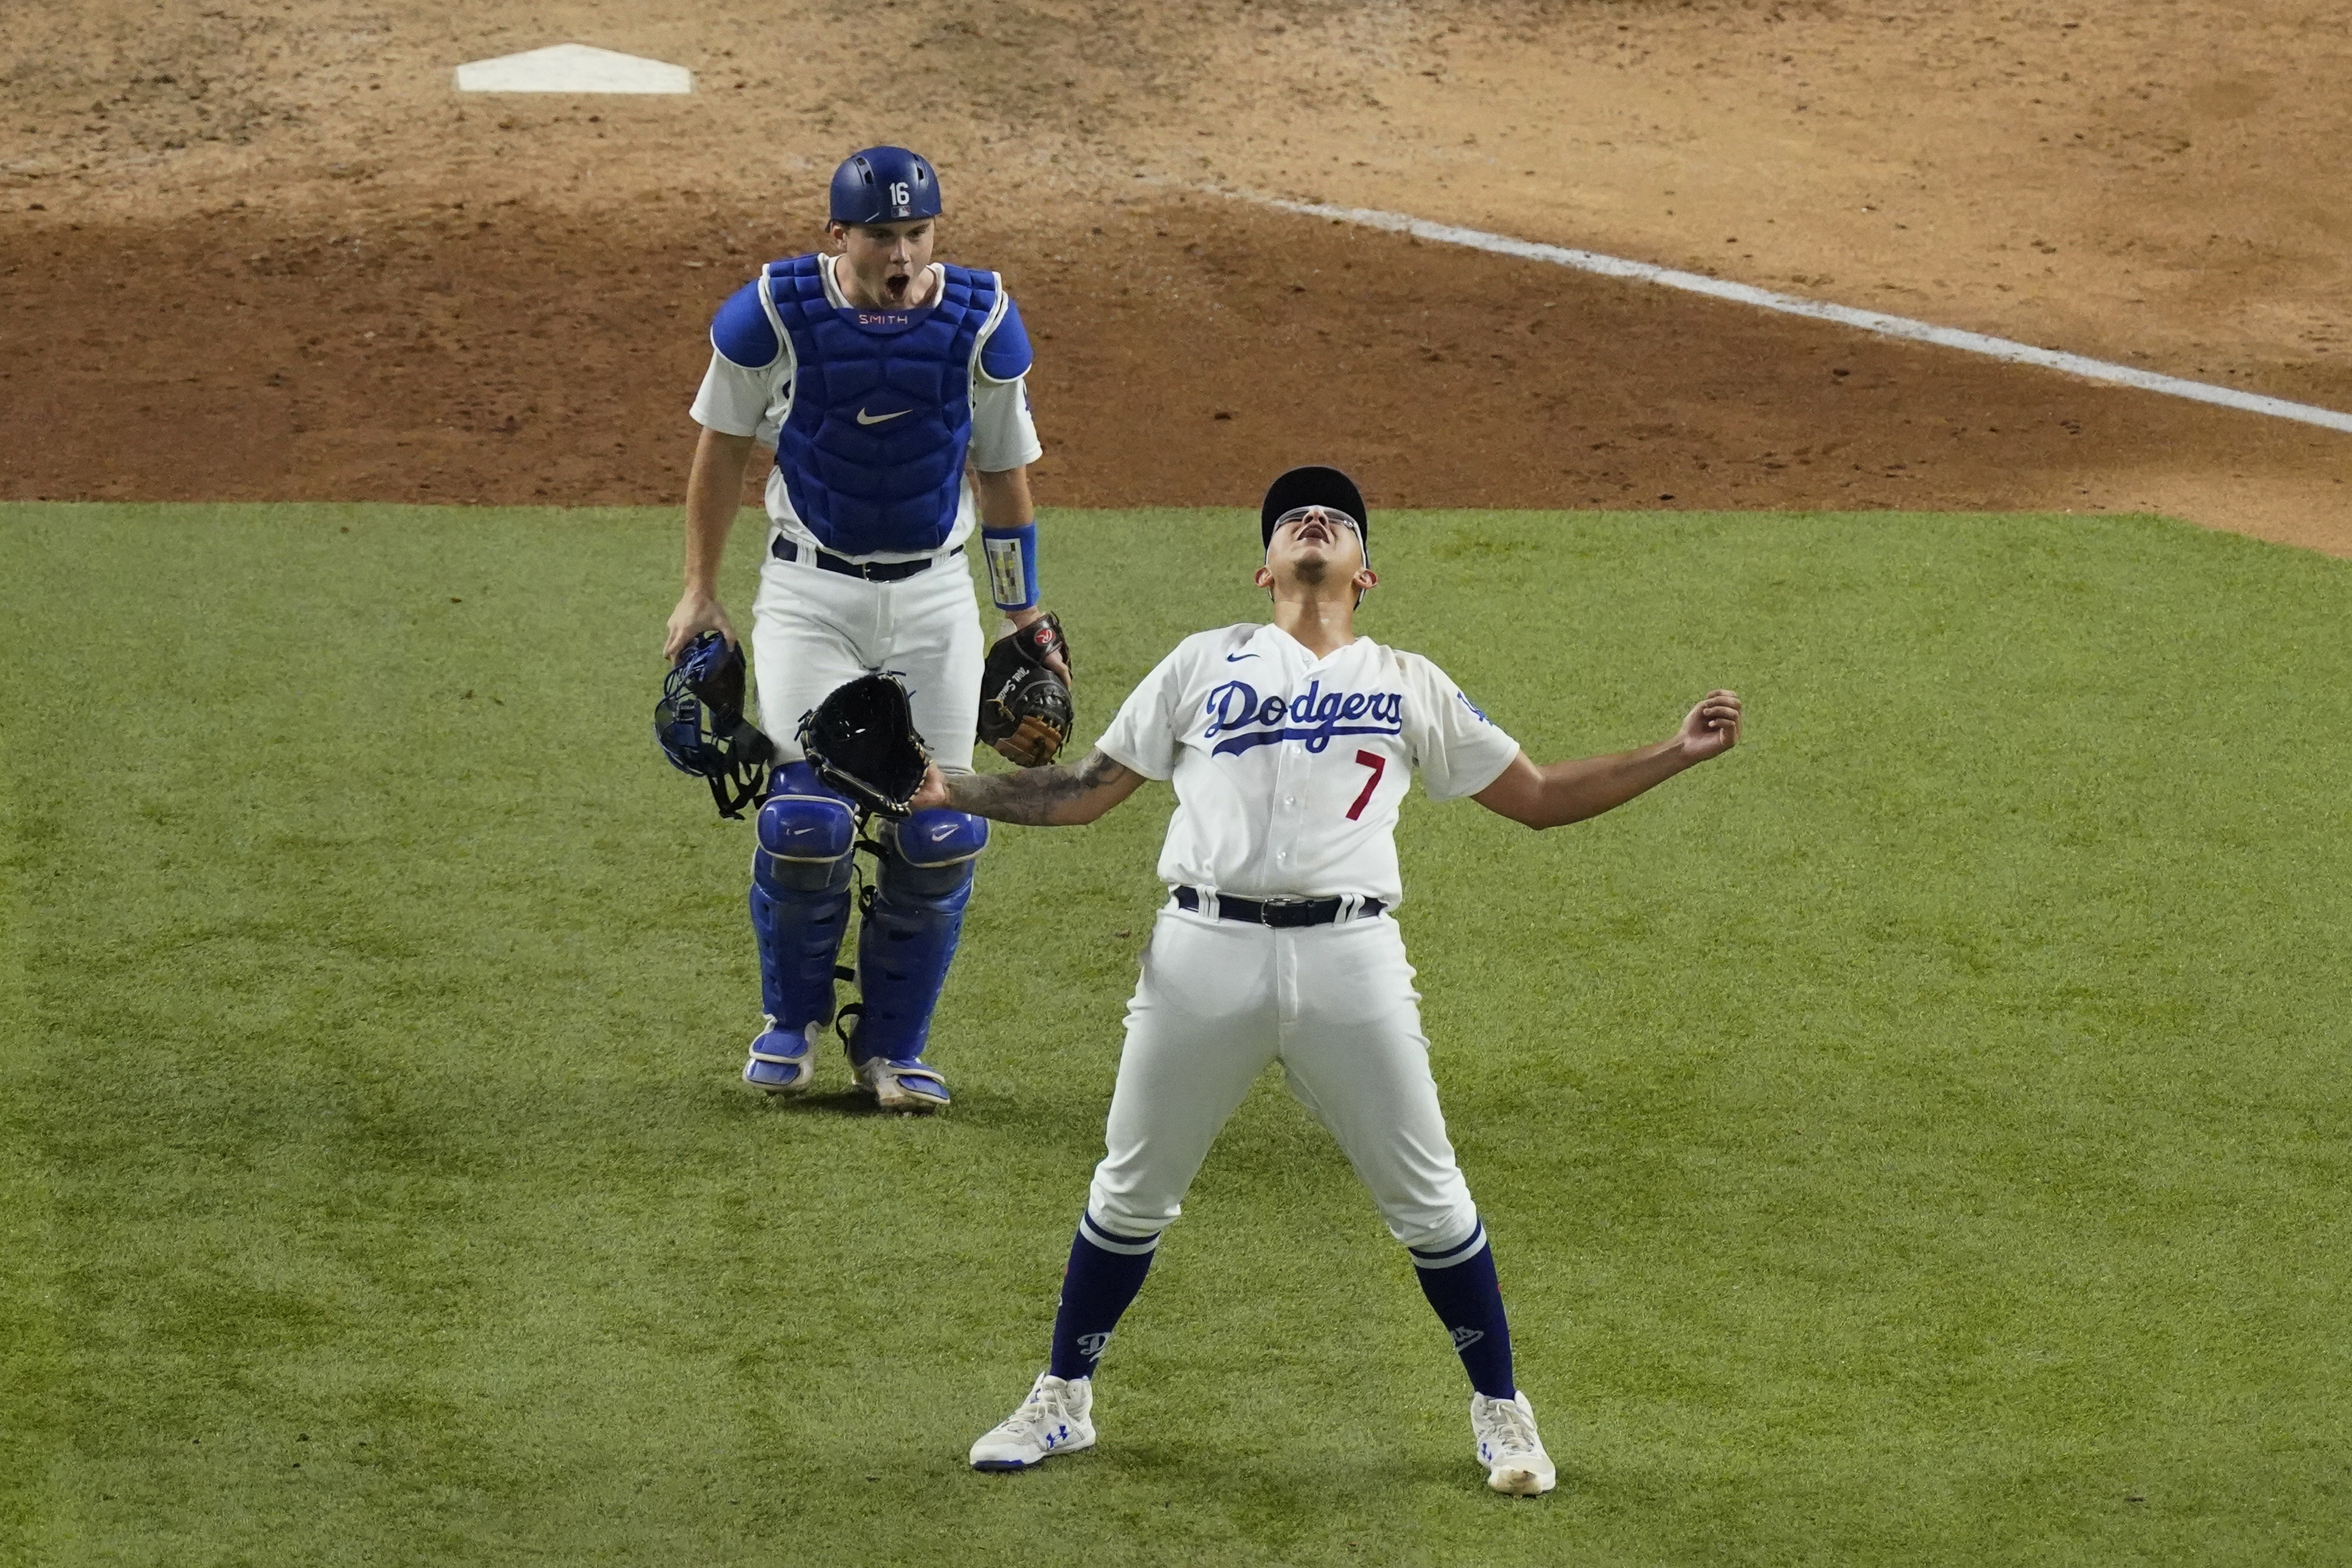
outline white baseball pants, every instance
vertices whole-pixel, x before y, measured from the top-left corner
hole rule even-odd
[[[1087,1208],[1098,1226],[1123,1237],[1150,1237],[1179,1215],[1181,1198],[1223,1123],[1269,1061],[1282,1061],[1289,1091],[1336,1139],[1398,1242],[1424,1250],[1453,1247],[1473,1236],[1479,1218],[1445,1131],[1401,931],[1387,917],[1286,930],[1214,920],[1170,905],[1158,916],[1127,1018],[1127,1035],[1107,1124],[1107,1154],[1095,1172]]]
[[[802,757],[795,735],[802,717],[840,685],[877,669],[899,676],[908,689],[915,726],[936,762],[945,771],[971,771],[984,651],[976,598],[963,555],[945,555],[928,570],[892,583],[877,583],[818,568],[805,552],[795,563],[767,556],[752,608],[751,651],[761,725],[788,761]]]

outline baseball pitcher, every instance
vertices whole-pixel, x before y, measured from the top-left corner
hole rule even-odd
[[[1357,488],[1337,469],[1308,467],[1278,478],[1261,509],[1265,555],[1255,580],[1273,596],[1272,624],[1229,626],[1188,637],[1142,681],[1082,764],[985,777],[931,772],[915,802],[1021,824],[1092,822],[1150,780],[1171,780],[1178,798],[1157,868],[1169,891],[1141,962],[1099,1162],[1069,1256],[1046,1369],[1019,1408],[971,1448],[974,1468],[1015,1470],[1096,1442],[1091,1378],[1118,1318],[1139,1290],[1159,1240],[1222,1126],[1267,1063],[1281,1060],[1291,1092],[1334,1137],[1369,1188],[1469,1374],[1475,1451],[1496,1491],[1537,1496],[1556,1484],[1528,1396],[1519,1391],[1492,1249],[1446,1135],[1395,909],[1402,895],[1392,829],[1413,773],[1435,800],[1465,797],[1534,828],[1593,817],[1736,744],[1741,700],[1717,689],[1694,706],[1672,738],[1635,752],[1538,766],[1431,661],[1355,635],[1356,604],[1377,581],[1368,561],[1369,518]]]

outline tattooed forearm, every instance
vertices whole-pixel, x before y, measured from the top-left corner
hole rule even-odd
[[[946,779],[950,802],[953,808],[997,820],[1034,826],[1053,825],[1055,809],[1081,794],[1076,769],[1051,764],[1045,767],[993,774],[953,774]]]
[[[1003,822],[1034,826],[1073,825],[1093,821],[1133,790],[1141,778],[1097,750],[1075,767],[1056,765],[992,774],[954,773],[945,780],[950,804],[955,808]]]

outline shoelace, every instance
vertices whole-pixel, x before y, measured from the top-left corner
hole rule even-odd
[[[1496,1420],[1499,1429],[1497,1435],[1512,1451],[1531,1453],[1539,1446],[1535,1427],[1528,1414],[1515,1402],[1490,1401],[1488,1411]]]
[[[1016,1433],[1032,1428],[1040,1428],[1056,1418],[1053,1412],[1054,1400],[1050,1393],[1042,1384],[1033,1389],[1022,1406],[999,1426],[998,1431]]]

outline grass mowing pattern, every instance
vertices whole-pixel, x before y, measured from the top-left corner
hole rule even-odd
[[[1749,742],[1610,818],[1538,838],[1465,805],[1406,809],[1406,924],[1454,1132],[1494,1233],[1528,1387],[1563,1474],[1541,1505],[1490,1498],[1470,1460],[1460,1370],[1344,1163],[1269,1077],[1226,1131],[1105,1367],[1102,1448],[1023,1478],[972,1477],[961,1457],[1041,1364],[1059,1265],[1094,1157],[1169,796],[1160,786],[1090,829],[1000,832],[939,1025],[958,1106],[930,1122],[856,1112],[837,1056],[815,1103],[772,1107],[733,1081],[757,991],[741,900],[749,835],[658,760],[646,731],[677,550],[669,513],[16,506],[0,510],[7,551],[0,1064],[0,1561],[38,1563],[2343,1563],[2351,1530],[2345,931],[2352,928],[2352,673],[2345,564],[2152,520],[1397,515],[1384,525],[1370,633],[1433,656],[1539,758],[1652,740],[1717,681],[1750,698]],[[1058,515],[1046,579],[1076,641],[1083,733],[1183,633],[1262,614],[1238,513]]]

